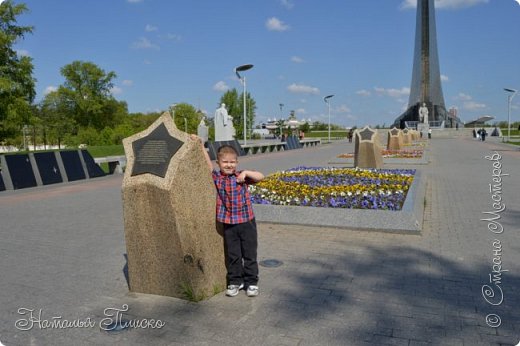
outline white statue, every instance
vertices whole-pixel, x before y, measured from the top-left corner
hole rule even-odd
[[[235,134],[235,130],[232,121],[233,119],[228,113],[224,103],[222,103],[220,108],[215,111],[214,119],[215,125],[215,141],[227,141],[232,140]]]
[[[204,143],[208,141],[208,128],[205,123],[205,119],[203,118],[198,126],[197,131],[197,135],[202,139]]]
[[[421,107],[419,109],[419,114],[420,122],[422,122],[426,124],[429,124],[428,119],[428,108],[427,108],[425,103],[423,103]]]

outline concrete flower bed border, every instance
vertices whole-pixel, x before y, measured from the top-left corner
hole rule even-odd
[[[268,205],[254,204],[255,215],[258,222],[281,224],[301,225],[321,227],[330,227],[354,230],[388,232],[419,235],[422,231],[427,178],[417,169],[402,209],[398,211],[334,208],[290,206]]]

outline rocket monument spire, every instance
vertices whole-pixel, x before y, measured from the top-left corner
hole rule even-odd
[[[436,26],[434,0],[417,0],[416,29],[414,59],[410,95],[407,110],[400,116],[395,121],[394,125],[404,129],[406,121],[413,122],[419,121],[419,116],[418,111],[420,106],[425,103],[430,115],[429,120],[434,123],[439,124],[445,120],[445,126],[450,127],[454,125],[446,112],[441,83],[438,53],[437,49]]]

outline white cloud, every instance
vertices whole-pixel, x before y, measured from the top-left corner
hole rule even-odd
[[[337,113],[350,113],[351,111],[352,110],[345,105],[343,104],[339,106],[335,109],[336,114]]]
[[[307,100],[305,99],[300,99],[300,102],[305,104],[306,102],[307,104]]]
[[[459,93],[454,99],[457,100],[464,102],[462,107],[464,110],[473,111],[477,111],[488,108],[486,104],[478,103],[474,101],[473,100],[471,96],[463,93]]]
[[[300,57],[296,56],[292,56],[291,59],[292,62],[299,63],[303,63],[304,61],[305,60]]]
[[[133,86],[133,81],[131,80],[123,80],[122,83],[122,85],[127,86]]]
[[[358,91],[357,90],[356,94],[362,96],[370,96],[371,94],[371,92],[367,90],[363,89]]]
[[[463,103],[463,109],[473,111],[485,109],[487,106],[484,104],[479,103],[472,101],[467,101]]]
[[[152,26],[154,25],[147,24],[145,27],[145,31],[147,32],[151,32],[159,30],[158,29],[158,27],[156,26]]]
[[[306,110],[303,108],[299,108],[295,110],[295,113],[300,114],[306,114]]]
[[[153,43],[146,38],[144,37],[140,37],[139,40],[132,43],[132,48],[137,49],[151,49],[160,50],[160,47],[157,45]]]
[[[132,3],[138,3],[144,1],[142,0],[127,0],[127,2]]]
[[[463,93],[459,93],[455,98],[457,100],[464,101],[468,101],[472,100],[472,97],[469,95]]]
[[[28,51],[23,49],[18,49],[20,50],[16,50],[16,53],[20,56],[30,56],[29,52]]]
[[[113,86],[110,90],[111,94],[114,95],[118,95],[123,93],[123,91],[120,87],[116,86]]]
[[[143,62],[143,64],[147,65],[151,65],[153,63],[149,60],[145,59]]]
[[[213,86],[213,90],[221,92],[224,92],[228,90],[229,88],[229,86],[223,81],[219,81]]]
[[[273,18],[269,18],[266,22],[266,28],[271,31],[278,31],[282,32],[287,30],[291,27],[275,17],[271,17]]]
[[[449,77],[445,75],[440,74],[442,75],[440,77],[441,81],[446,82],[450,81],[449,80]]]
[[[378,94],[388,96],[395,98],[399,98],[404,96],[408,96],[410,93],[410,88],[404,87],[400,89],[390,88],[389,89],[376,87],[374,89]]]
[[[477,5],[483,3],[488,3],[490,0],[435,0],[435,5],[436,9],[452,9],[465,8]],[[400,4],[401,9],[416,8],[417,0],[405,0]]]
[[[47,86],[44,91],[44,95],[46,95],[52,92],[57,91],[58,88],[55,86]]]
[[[294,3],[290,0],[280,0],[281,5],[288,9],[292,9],[294,7]]]
[[[293,83],[287,87],[288,90],[293,93],[294,93],[315,94],[317,94],[316,95],[320,93],[319,89],[315,87],[309,86],[303,84],[299,84]]]
[[[167,39],[179,42],[180,40],[181,42],[182,37],[183,36],[175,34],[169,33],[168,33],[166,37],[167,37]]]

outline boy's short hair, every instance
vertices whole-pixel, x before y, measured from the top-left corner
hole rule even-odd
[[[218,148],[217,155],[217,156],[219,159],[222,154],[233,154],[238,157],[239,156],[237,151],[233,146],[229,145],[223,145]]]

